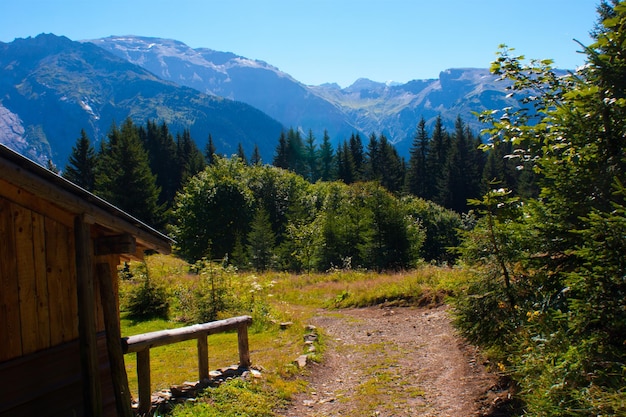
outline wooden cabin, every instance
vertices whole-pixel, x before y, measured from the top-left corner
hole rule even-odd
[[[0,144],[0,416],[105,416],[130,415],[130,399],[120,340],[117,266],[125,260],[141,259],[145,250],[169,253],[172,240],[112,205]]]

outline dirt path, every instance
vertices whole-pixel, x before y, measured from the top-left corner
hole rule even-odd
[[[451,326],[447,306],[432,309],[402,308],[389,309],[376,307],[344,310],[334,312],[320,311],[313,321],[325,339],[327,348],[322,363],[309,365],[309,392],[297,396],[290,407],[279,415],[287,417],[324,416],[410,416],[465,417],[487,415],[486,409],[497,402],[503,393],[496,393],[497,377],[486,372],[475,350],[463,343]]]

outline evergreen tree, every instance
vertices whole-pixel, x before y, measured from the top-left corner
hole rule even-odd
[[[159,204],[168,206],[172,204],[174,197],[180,186],[177,176],[172,174],[177,173],[176,162],[176,145],[167,125],[164,121],[160,126],[154,121],[149,120],[145,128],[139,126],[139,135],[142,141],[144,148],[147,150],[152,172],[156,175],[157,185],[161,190],[159,198]]]
[[[379,168],[381,184],[388,190],[395,193],[400,191],[404,182],[405,172],[405,167],[404,162],[393,145],[388,140],[385,135],[381,134],[379,142],[380,149]]]
[[[359,134],[357,132],[356,134],[352,133],[349,144],[352,160],[354,163],[355,173],[354,177],[355,181],[360,181],[364,180],[364,175],[365,165],[366,161],[363,144]]]
[[[427,162],[428,181],[427,186],[427,192],[424,198],[440,203],[439,194],[441,180],[445,164],[448,157],[449,147],[450,142],[448,133],[444,129],[441,116],[438,116],[435,122],[428,151]]]
[[[426,198],[428,190],[427,165],[429,142],[429,137],[426,131],[426,123],[424,118],[422,117],[417,127],[410,150],[409,168],[407,173],[406,184],[407,191],[412,194],[419,197]]]
[[[179,189],[187,182],[189,178],[195,175],[206,167],[205,158],[200,151],[195,142],[191,137],[189,130],[185,129],[182,134],[176,134],[176,151],[175,155],[176,165],[176,169],[177,189]]]
[[[262,206],[257,211],[252,221],[250,231],[247,238],[249,259],[252,266],[255,270],[264,271],[271,267],[273,262],[273,254],[276,241],[276,237],[273,231],[268,213]]]
[[[248,161],[242,144],[240,142],[238,145],[237,155],[244,163],[244,164],[248,165],[249,162]]]
[[[335,177],[335,157],[333,148],[327,131],[325,129],[322,144],[320,148],[320,179],[323,181],[332,181]]]
[[[299,131],[290,128],[287,134],[287,153],[288,169],[306,178],[307,170],[307,164],[305,160],[305,154],[304,143],[301,135]]]
[[[46,163],[46,168],[50,171],[58,175],[59,174],[59,170],[56,166],[51,159],[48,159]]]
[[[274,158],[272,164],[276,167],[284,169],[290,169],[289,162],[287,139],[286,135],[284,131],[282,131],[279,138],[279,142],[276,148]]]
[[[356,170],[355,166],[349,146],[347,141],[344,141],[342,145],[338,148],[336,156],[337,162],[337,175],[338,179],[342,181],[346,184],[350,184],[356,181]]]
[[[368,181],[381,181],[382,175],[380,171],[381,167],[381,156],[380,145],[377,137],[375,133],[372,133],[369,138],[369,141],[367,147],[367,153],[366,172],[365,179]]]
[[[160,190],[156,184],[156,178],[150,169],[148,155],[141,142],[138,131],[131,119],[127,119],[119,130],[113,124],[107,143],[103,143],[98,160],[95,181],[95,192],[101,197],[141,220],[157,227],[162,226],[162,208],[157,204]]]
[[[262,163],[262,158],[257,144],[255,142],[253,153],[250,159],[250,165],[261,165]]]
[[[312,183],[318,180],[320,175],[319,172],[317,145],[315,143],[315,138],[313,134],[312,130],[309,130],[305,145],[305,157],[307,168],[307,173],[306,178]]]
[[[68,162],[63,173],[63,177],[88,191],[94,191],[95,176],[96,156],[95,151],[84,129],[82,129],[80,137],[72,148],[72,152],[69,157]]]
[[[466,127],[459,115],[455,123],[455,132],[452,138],[451,144],[439,183],[439,192],[436,200],[445,207],[460,213],[466,212],[468,208],[468,200],[478,198],[480,194],[480,188],[484,163],[477,147],[475,139]]]
[[[214,144],[213,139],[211,134],[209,134],[206,146],[205,147],[205,151],[204,155],[205,159],[207,165],[211,165],[214,164],[216,155],[216,148]]]

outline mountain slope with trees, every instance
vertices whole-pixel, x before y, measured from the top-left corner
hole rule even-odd
[[[122,123],[128,116],[139,124],[151,119],[167,123],[175,132],[187,129],[202,147],[211,133],[214,142],[228,154],[235,153],[239,142],[249,149],[257,145],[264,158],[271,159],[273,142],[282,129],[282,125],[249,105],[200,93],[196,90],[166,82],[145,70],[117,57],[90,43],[75,42],[63,37],[42,34],[34,38],[18,39],[10,43],[0,43],[0,93],[3,97],[0,112],[0,131],[5,144],[44,164],[49,158],[58,166],[64,165],[71,151],[71,147],[82,128],[96,144],[103,139],[114,123]]]
[[[320,139],[326,131],[335,147],[352,134],[369,135],[373,133],[385,135],[402,156],[407,156],[413,132],[420,118],[425,117],[428,127],[432,128],[439,116],[445,128],[453,129],[457,118],[462,117],[472,130],[478,132],[481,127],[473,112],[480,112],[486,109],[520,105],[515,99],[507,96],[504,87],[487,69],[461,68],[442,71],[438,79],[426,80],[414,80],[404,84],[388,84],[362,79],[343,89],[335,84],[326,84],[319,86],[306,86],[280,70],[264,62],[239,56],[229,52],[221,52],[203,48],[193,49],[178,41],[167,39],[132,36],[114,36],[90,41],[124,59],[141,66],[162,78],[207,93],[230,98],[251,104],[278,120],[285,126],[304,132],[312,131]]]

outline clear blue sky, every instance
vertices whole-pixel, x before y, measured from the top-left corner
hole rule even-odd
[[[46,33],[62,34],[73,40],[93,39],[113,35],[138,35],[176,39],[192,47],[205,47],[265,61],[288,73],[301,82],[313,85],[334,81],[345,87],[362,77],[374,80],[406,82],[412,79],[436,78],[443,69],[463,67],[488,67],[495,57],[498,45],[503,43],[529,58],[552,58],[558,68],[574,68],[584,62],[584,56],[576,52],[580,49],[573,39],[589,44],[588,33],[595,23],[598,0],[167,0],[1,0],[0,17],[0,42]]]

